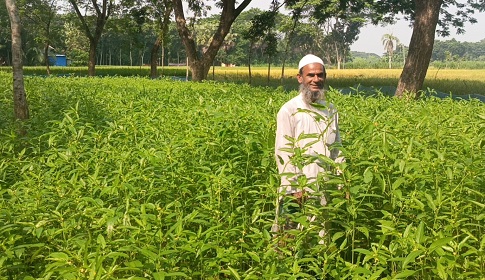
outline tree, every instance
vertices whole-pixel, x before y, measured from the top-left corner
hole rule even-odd
[[[244,35],[248,31],[251,24],[251,20],[258,14],[262,13],[262,10],[255,8],[250,9],[242,12],[234,22],[231,27],[230,32],[226,36],[223,44],[216,57],[216,60],[222,63],[230,64],[243,65],[247,65],[248,53],[250,42]],[[218,65],[214,61],[213,65]],[[218,27],[216,23],[215,28]]]
[[[451,57],[454,60],[483,61],[483,58],[485,54],[485,38],[479,42],[460,42],[455,39],[445,41],[435,40],[431,61],[451,61]]]
[[[173,0],[175,19],[177,25],[177,29],[185,47],[188,58],[189,67],[191,68],[193,81],[200,81],[206,79],[210,68],[214,59],[223,43],[225,37],[229,32],[232,24],[239,15],[249,4],[252,0],[244,0],[236,7],[236,0],[222,0],[216,3],[218,6],[222,8],[217,29],[213,34],[209,44],[205,51],[199,52],[193,35],[185,16],[183,7],[182,0]],[[199,15],[203,9],[203,1],[189,1],[189,7]]]
[[[140,66],[144,63],[143,59],[145,51],[145,47],[150,44],[150,40],[154,42],[150,51],[150,77],[155,78],[158,76],[157,69],[159,58],[159,51],[162,46],[162,54],[169,39],[169,31],[170,19],[173,9],[171,0],[128,0],[123,2],[123,10],[130,20],[124,22],[124,32],[128,31],[129,37],[133,39],[130,43],[130,46],[134,46],[138,50],[140,59]],[[130,56],[131,66],[133,63],[130,49]],[[163,57],[162,62],[163,65]]]
[[[435,32],[439,17],[439,12],[442,4],[442,0],[415,0],[415,20],[407,58],[396,89],[395,96],[402,97],[407,92],[415,93],[418,97],[418,91],[422,88],[431,57],[435,38]]]
[[[85,34],[88,38],[90,43],[89,50],[88,75],[93,76],[95,75],[96,53],[97,46],[103,32],[106,23],[110,15],[113,8],[113,0],[101,0],[101,5],[95,0],[91,1],[92,6],[79,0],[69,0],[75,12],[81,23],[82,28]],[[91,29],[90,24],[90,19],[94,19],[94,30]],[[80,10],[80,6],[89,12],[83,14]]]
[[[167,45],[166,50],[166,57],[167,65],[173,64],[180,65],[186,65],[186,54],[185,47],[180,36],[179,35],[177,29],[176,24],[172,22],[169,26],[169,30],[170,44]]]
[[[451,26],[456,27],[458,33],[464,33],[464,22],[476,23],[476,19],[471,16],[475,10],[481,11],[485,11],[485,1],[468,0],[459,2],[455,0],[416,0],[412,1],[392,0],[380,0],[373,3],[372,9],[375,13],[371,20],[375,25],[379,22],[393,22],[394,18],[399,14],[404,14],[406,19],[412,22],[413,26],[413,31],[409,45],[409,49],[401,75],[396,90],[395,95],[399,97],[404,96],[406,92],[415,93],[418,98],[419,92],[422,88],[431,57],[436,33],[441,36],[449,36]],[[451,12],[456,9],[455,15]]]
[[[328,54],[333,58],[337,65],[337,69],[341,69],[343,63],[350,52],[350,45],[357,40],[363,23],[360,19],[349,16],[345,18],[341,19],[337,17],[330,20],[331,24],[331,30],[324,39],[325,48]]]
[[[5,5],[5,1],[0,1],[0,66],[10,65],[11,61],[10,56],[11,58],[11,30],[9,16],[8,12]]]
[[[256,15],[251,19],[251,24],[249,27],[249,29],[244,32],[243,37],[249,40],[250,42],[248,53],[249,84],[253,83],[252,82],[251,63],[251,56],[253,49],[254,45],[259,41],[266,43],[267,47],[263,51],[264,54],[268,56],[268,61],[269,65],[268,72],[268,80],[269,82],[270,67],[271,61],[270,63],[271,53],[276,52],[276,38],[271,29],[275,26],[275,19],[276,13],[273,11],[266,11]]]
[[[399,45],[400,43],[398,38],[392,34],[384,34],[382,37],[381,41],[382,41],[384,48],[388,56],[388,60],[389,68],[390,70],[392,67],[392,59],[394,51],[394,47]]]
[[[64,22],[63,31],[65,35],[66,54],[71,60],[72,66],[77,66],[86,65],[89,61],[89,45],[85,42],[89,40],[86,36],[84,32],[71,20],[73,16],[69,15],[64,15]]]
[[[313,10],[313,17],[320,19],[326,19],[334,16],[345,17],[348,12],[357,13],[361,12],[364,17],[374,24],[384,23],[393,23],[398,15],[402,15],[413,24],[413,32],[405,64],[397,88],[395,95],[402,96],[404,92],[418,92],[422,87],[429,64],[436,32],[441,36],[448,36],[450,27],[457,27],[457,33],[464,33],[464,22],[476,23],[476,19],[471,16],[474,11],[485,11],[485,0],[463,0],[459,2],[455,0],[381,0],[374,1],[370,0],[286,0],[287,7],[292,7],[296,4],[302,3]],[[453,15],[452,10],[457,10]]]
[[[282,68],[280,79],[280,83],[282,84],[284,80],[285,74],[285,67],[286,61],[289,51],[291,42],[295,35],[298,23],[301,16],[301,12],[302,12],[301,8],[297,8],[299,9],[294,9],[292,13],[291,14],[291,19],[289,20],[285,20],[286,18],[283,19],[286,24],[282,24],[283,29],[285,33],[285,45],[283,53]]]
[[[299,61],[300,58],[309,53],[321,56],[323,60],[324,58],[323,42],[325,35],[321,27],[316,28],[316,24],[312,22],[310,23],[299,23],[289,43],[290,45],[289,47],[290,51],[288,54],[292,59],[294,61]]]
[[[308,18],[308,22],[313,23],[313,28],[316,26],[323,31],[320,32],[321,40],[315,41],[321,44],[320,51],[324,50],[323,58],[328,62],[335,61],[339,69],[346,56],[348,56],[351,44],[357,40],[360,29],[363,25],[368,12],[368,0],[286,0],[287,7],[297,13],[303,14]]]
[[[51,46],[52,38],[52,33],[54,25],[54,21],[57,14],[57,0],[28,0],[23,2],[22,9],[24,18],[28,19],[31,26],[30,30],[35,34],[34,41],[39,41],[42,45],[43,53],[43,60],[46,67],[47,74],[50,75],[49,53]]]
[[[19,14],[18,9],[14,0],[6,0],[5,2],[9,15],[11,27],[12,45],[12,55],[13,77],[13,88],[14,110],[14,115],[17,120],[25,120],[29,118],[29,112],[27,100],[24,86],[23,73],[23,67],[21,41],[21,31],[22,27]]]
[[[396,46],[396,53],[401,53],[402,55],[402,61],[403,65],[404,65],[406,58],[406,51],[407,47],[404,44],[400,43]],[[397,56],[397,59],[393,60],[396,61],[401,61],[400,58],[400,56]]]
[[[158,29],[158,36],[152,48],[151,53],[151,63],[150,61],[151,68],[150,75],[152,79],[157,77],[157,64],[158,52],[161,45],[162,48],[162,66],[163,64],[164,49],[167,44],[169,39],[169,35],[170,17],[173,11],[172,2],[169,0],[154,0],[153,7],[157,25]]]

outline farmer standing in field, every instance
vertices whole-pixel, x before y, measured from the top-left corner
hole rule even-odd
[[[305,199],[310,198],[316,199],[318,204],[323,206],[327,205],[327,200],[323,194],[324,190],[319,188],[331,170],[331,161],[339,163],[344,161],[337,146],[340,142],[337,112],[333,105],[325,101],[324,86],[326,79],[326,70],[322,59],[309,53],[301,59],[298,66],[299,71],[297,78],[300,85],[298,95],[283,105],[277,115],[277,123],[275,147],[275,154],[278,170],[281,175],[281,185],[278,191],[280,196],[277,210],[276,217],[286,213],[294,213],[301,210]],[[287,220],[284,229],[293,229],[302,227],[295,223]],[[279,227],[277,219],[272,229],[273,233],[279,231]],[[325,235],[325,231],[321,230],[318,236],[322,237]],[[288,197],[293,198],[294,203],[282,204],[291,201]],[[320,192],[320,197],[315,196],[314,192]],[[311,220],[316,218],[311,216]]]

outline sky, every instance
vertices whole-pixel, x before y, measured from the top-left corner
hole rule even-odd
[[[395,25],[380,26],[368,25],[362,28],[357,41],[351,46],[351,51],[355,51],[373,53],[380,55],[384,54],[385,51],[381,39],[384,34],[391,34],[398,38],[405,46],[408,46],[412,35],[412,29],[407,21],[403,20],[399,20]],[[483,27],[485,23],[485,13],[475,13],[474,17],[479,21],[475,24],[466,24],[465,26],[466,34],[456,35],[455,29],[450,28],[450,36],[446,37],[436,37],[437,40],[450,40],[454,38],[458,41],[477,42],[485,38],[485,30]],[[269,9],[271,0],[253,0],[246,9],[253,8],[259,8],[263,10]]]

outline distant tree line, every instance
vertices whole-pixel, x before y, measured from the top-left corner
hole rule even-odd
[[[481,69],[485,68],[485,38],[478,42],[461,42],[454,39],[449,40],[435,40],[430,66],[442,68],[466,68]],[[345,67],[354,69],[361,68],[388,68],[388,55],[385,51],[379,54],[353,51],[351,51],[351,57]],[[403,66],[408,48],[402,44],[398,44],[395,48],[392,54],[392,68],[402,68]]]
[[[213,65],[248,65],[248,53],[251,52],[251,64],[256,65],[267,65],[269,54],[273,64],[280,65],[285,61],[294,64],[306,53],[313,52],[323,56],[327,63],[337,65],[351,59],[350,46],[358,37],[359,30],[363,23],[332,19],[321,23],[310,22],[300,23],[293,29],[293,17],[278,12],[274,13],[273,30],[256,30],[260,33],[251,36],[252,21],[265,12],[259,9],[251,9],[244,12],[236,19],[217,54]],[[24,5],[18,5],[22,17],[24,65],[29,66],[46,65],[55,54],[65,54],[72,66],[84,66],[88,64],[90,51],[90,40],[72,9],[67,6],[48,6],[58,2],[43,0],[24,0]],[[96,47],[96,65],[142,66],[150,64],[152,47],[159,34],[157,21],[147,9],[141,8],[116,7],[106,24]],[[157,52],[157,65],[185,65],[187,56],[185,47],[177,31],[176,25],[173,21],[168,24],[165,44]],[[196,40],[201,51],[209,42],[218,22],[218,14],[197,19],[190,24],[196,35]],[[4,9],[0,7],[0,65],[11,65],[11,41],[8,16]],[[45,22],[47,12],[51,12],[49,23]],[[293,40],[289,41],[285,40],[291,33]],[[34,1],[43,2],[34,6]],[[285,53],[285,48],[290,50]]]
[[[455,39],[444,41],[436,41],[434,46],[432,58],[433,61],[441,61],[445,62],[450,61],[485,61],[485,38],[478,42],[460,42]]]
[[[278,27],[276,35],[276,46],[272,59],[273,64],[282,65],[284,60],[294,65],[305,52],[320,52],[328,64],[336,68],[386,68],[388,61],[387,51],[384,47],[381,53],[375,54],[350,51],[350,44],[356,41],[362,24],[333,25],[334,29],[327,23],[316,29],[313,23],[300,23],[293,33],[294,38],[289,47],[292,51],[285,54],[284,49],[288,47],[282,39],[289,32],[292,22],[291,16],[280,13],[276,13],[275,22]],[[132,11],[126,14],[122,13],[113,16],[108,23],[97,47],[96,60],[98,65],[140,66],[149,64],[152,42],[156,40],[157,35],[153,20],[147,17],[146,13]],[[257,9],[249,9],[237,18],[216,57],[213,65],[248,65],[248,49],[252,49],[251,64],[256,65],[266,65],[267,61],[266,48],[268,43],[263,40],[253,42],[248,35],[251,20],[264,11]],[[48,55],[66,54],[72,66],[86,66],[89,59],[88,37],[81,31],[74,14],[57,12],[52,16],[50,40],[48,47]],[[485,38],[478,42],[460,42],[455,39],[445,41],[435,40],[431,62],[485,61]],[[46,46],[41,43],[37,21],[34,17],[35,13],[24,7],[23,12],[23,35],[24,65],[35,66],[46,64],[43,54]],[[186,65],[185,48],[177,32],[175,22],[168,25],[168,43],[157,52],[157,65]],[[0,65],[11,65],[11,50],[8,15],[0,8]],[[198,20],[194,27],[197,31],[199,43],[203,45],[215,27],[217,20],[215,15]],[[393,47],[392,60],[396,69],[403,66],[407,48],[402,43]],[[337,42],[342,42],[340,53],[332,46]],[[351,37],[344,40],[335,37],[346,36]],[[41,8],[31,5],[31,10]],[[338,30],[339,26],[349,30]]]

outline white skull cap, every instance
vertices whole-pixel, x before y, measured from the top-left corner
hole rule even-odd
[[[323,60],[320,58],[312,54],[306,54],[300,61],[298,67],[299,70],[305,66],[309,64],[316,63],[318,63],[324,66]]]

